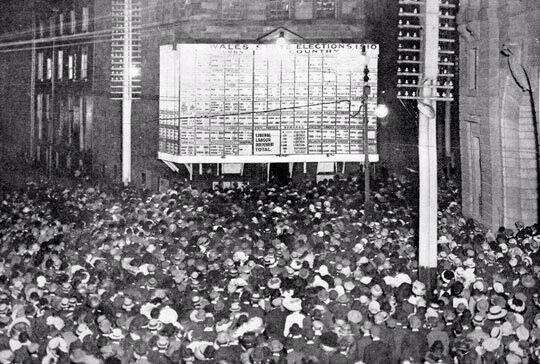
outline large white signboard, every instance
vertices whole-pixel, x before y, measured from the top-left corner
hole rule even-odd
[[[371,95],[367,102],[369,134],[370,160],[377,161],[376,134],[376,119],[373,113],[376,108],[378,44],[326,43],[303,43],[284,45],[250,44],[189,44],[165,45],[160,47],[160,69],[159,124],[160,130],[159,159],[180,163],[238,163],[322,161],[364,161],[362,113],[358,113],[364,86],[364,71],[367,65]]]

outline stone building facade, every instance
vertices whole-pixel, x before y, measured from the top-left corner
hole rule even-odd
[[[461,0],[458,27],[460,38],[460,86],[459,91],[463,213],[481,221],[488,227],[496,229],[500,226],[514,229],[514,223],[520,221],[529,224],[538,222],[539,206],[539,144],[538,133],[540,49],[540,3],[535,0]]]

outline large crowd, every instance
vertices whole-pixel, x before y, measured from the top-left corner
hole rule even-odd
[[[458,190],[450,182],[441,188],[439,207],[437,286],[432,292],[418,279],[416,197],[414,184],[404,176],[391,175],[378,182],[373,188],[374,212],[364,215],[362,178],[282,185],[239,185],[228,188],[197,188],[183,182],[160,194],[140,193],[131,189],[32,182],[19,189],[3,187],[0,194],[0,364],[129,364],[214,363],[218,364],[487,363],[538,363],[540,355],[540,307],[537,278],[540,271],[540,233],[535,226],[501,227],[497,232],[484,231],[471,220],[461,217]]]

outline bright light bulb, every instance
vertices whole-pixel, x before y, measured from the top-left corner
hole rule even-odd
[[[389,113],[389,109],[386,105],[382,104],[378,104],[375,110],[375,116],[378,118],[385,118]]]
[[[141,71],[140,67],[135,66],[131,66],[129,69],[129,73],[131,77],[139,77],[141,75]]]

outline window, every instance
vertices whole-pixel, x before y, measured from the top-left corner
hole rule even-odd
[[[76,32],[76,19],[75,10],[71,10],[70,13],[70,30],[72,34]]]
[[[83,7],[82,12],[82,30],[83,32],[87,32],[89,28],[89,8],[87,7]]]
[[[293,0],[295,1],[294,6],[294,18],[298,20],[306,20],[313,19],[314,9],[314,1],[316,0]]]
[[[74,97],[72,96],[68,96],[68,120],[67,124],[68,132],[68,143],[69,145],[73,145],[74,122]]]
[[[40,38],[44,38],[45,36],[45,26],[43,21],[40,21],[39,24],[39,36]]]
[[[242,12],[243,8],[242,4],[242,0],[222,0],[222,18],[225,19],[229,20],[240,19],[242,18]]]
[[[46,96],[45,94],[45,121],[47,121],[51,120],[51,95],[47,94]]]
[[[43,129],[42,131],[43,125],[43,94],[39,94],[37,95],[36,104],[36,115],[38,122],[38,140],[41,140],[43,136]]]
[[[88,76],[87,67],[88,69],[88,48],[87,46],[83,46],[81,50],[81,73],[80,75],[81,79],[86,80]]]
[[[48,134],[48,124],[51,120],[51,111],[52,113],[51,106],[51,96],[52,95],[49,94],[45,95],[45,110],[44,121],[42,131],[42,135],[46,136],[47,138]]]
[[[58,54],[57,65],[58,65],[57,76],[59,80],[63,78],[63,50],[58,50]]]
[[[68,117],[67,108],[67,104],[66,100],[60,99],[58,103],[57,115],[55,127],[56,127],[55,138],[59,141],[65,141],[66,127]]]
[[[39,80],[43,80],[44,72],[44,54],[45,53],[41,52],[36,56],[38,56],[37,63],[37,79]]]
[[[59,35],[63,35],[64,31],[64,14],[59,14]]]
[[[48,80],[52,79],[53,70],[52,61],[52,60],[49,56],[47,59],[47,78]]]
[[[473,213],[477,216],[481,216],[482,214],[483,193],[482,188],[482,171],[480,143],[480,138],[472,136],[471,145],[471,149],[470,153],[471,163],[474,173],[472,173],[472,199]]]
[[[50,36],[53,37],[55,36],[55,26],[56,26],[55,22],[55,18],[53,17],[51,17],[49,26]]]
[[[73,60],[73,79],[75,79],[79,78],[80,74],[78,73],[79,71],[78,67],[79,63],[79,57],[78,53],[74,53],[72,54]]]
[[[316,12],[317,18],[335,18],[336,12],[336,0],[316,0]]]
[[[285,19],[289,19],[289,0],[269,0],[267,7],[268,14],[268,18],[274,20]]]
[[[468,52],[468,73],[467,77],[468,83],[468,88],[471,90],[476,90],[477,88],[477,79],[478,61],[477,48],[471,48]]]
[[[69,55],[68,58],[68,79],[70,79],[70,80],[74,78],[74,55]]]

